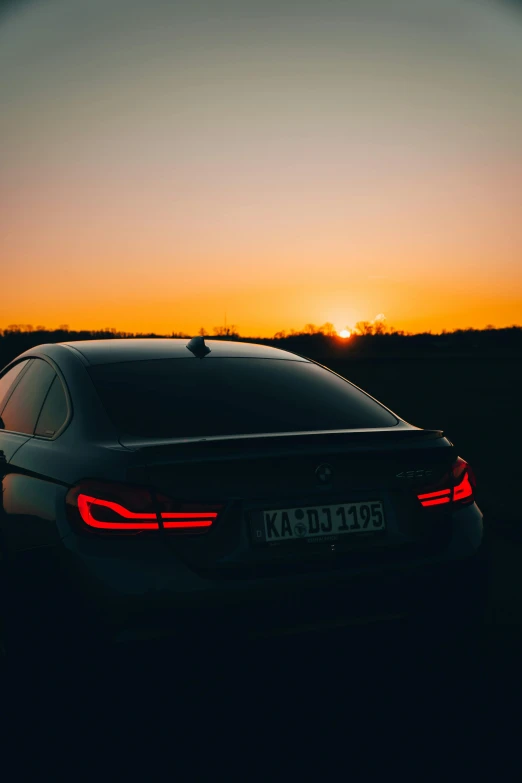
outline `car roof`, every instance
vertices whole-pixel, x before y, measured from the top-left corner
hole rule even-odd
[[[194,358],[187,346],[189,339],[169,338],[118,338],[116,339],[72,341],[61,344],[73,351],[78,352],[89,365],[107,364],[116,362],[161,359]],[[205,357],[205,362],[215,358],[237,358],[282,359],[307,362],[308,360],[295,354],[265,345],[252,343],[223,340],[205,340],[205,345],[210,349],[210,353]]]

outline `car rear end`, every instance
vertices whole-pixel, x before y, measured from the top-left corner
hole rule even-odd
[[[282,353],[282,359],[196,357],[158,362],[127,362],[90,368],[91,377],[116,428],[128,463],[126,482],[87,477],[69,490],[66,509],[70,532],[64,539],[72,575],[82,594],[102,612],[116,638],[188,632],[258,634],[327,627],[417,613],[436,605],[458,605],[459,595],[469,597],[484,577],[483,518],[474,501],[475,480],[471,469],[441,432],[414,428],[343,379],[310,362]]]

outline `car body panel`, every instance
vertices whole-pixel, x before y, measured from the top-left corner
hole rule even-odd
[[[149,359],[182,358],[191,358],[191,353],[187,347],[187,341],[182,339],[156,338],[148,339],[133,338],[118,340],[108,340],[76,341],[63,344],[80,353],[88,363],[92,365],[128,361],[136,361]],[[205,343],[211,352],[205,357],[205,362],[217,358],[276,358],[304,362],[310,362],[305,358],[267,345],[240,342],[206,339]]]
[[[129,438],[120,435],[109,420],[87,370],[89,361],[105,362],[143,355],[167,356],[188,354],[182,341],[113,340],[90,344],[38,346],[22,355],[43,358],[54,365],[67,392],[70,408],[67,423],[53,439],[0,431],[0,448],[4,453],[0,523],[1,543],[19,563],[41,559],[60,583],[77,596],[78,606],[89,606],[120,632],[136,633],[143,622],[176,629],[177,620],[197,606],[205,623],[220,609],[244,606],[239,622],[248,623],[248,606],[287,607],[289,614],[305,593],[312,612],[313,594],[330,595],[333,606],[342,594],[347,615],[363,611],[364,597],[373,594],[375,606],[387,604],[397,586],[403,609],[453,569],[464,571],[484,557],[483,517],[475,503],[456,509],[443,508],[426,513],[416,500],[415,491],[425,485],[424,470],[439,478],[458,452],[439,430],[423,431],[400,419],[395,427],[365,430],[265,434],[191,439]],[[157,536],[102,537],[77,530],[68,519],[65,500],[70,487],[85,479],[137,483],[184,501],[225,503],[225,511],[208,535],[173,538],[160,532]],[[369,494],[383,501],[388,522],[384,538],[315,542],[305,551],[297,545],[256,547],[251,535],[252,516],[266,508],[287,508],[370,499]],[[209,341],[213,357],[287,354],[261,346]],[[332,467],[332,478],[323,486],[316,477],[317,467],[324,462]],[[308,361],[291,355],[291,361]],[[32,565],[25,574],[30,582]]]

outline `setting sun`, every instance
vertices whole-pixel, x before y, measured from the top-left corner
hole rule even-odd
[[[349,330],[345,329],[344,329],[340,331],[339,336],[345,339],[350,337],[351,336],[351,332]]]

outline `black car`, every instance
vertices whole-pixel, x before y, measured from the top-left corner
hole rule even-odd
[[[118,641],[159,634],[235,633],[247,636],[340,625],[388,617],[441,618],[449,630],[477,620],[483,610],[487,572],[482,515],[474,500],[475,482],[472,470],[441,431],[415,428],[344,378],[306,358],[263,345],[196,338],[191,341],[176,339],[121,339],[41,345],[17,357],[0,374],[0,474],[2,478],[1,536],[4,646],[9,651],[26,651],[35,628],[47,641],[74,637]]]

